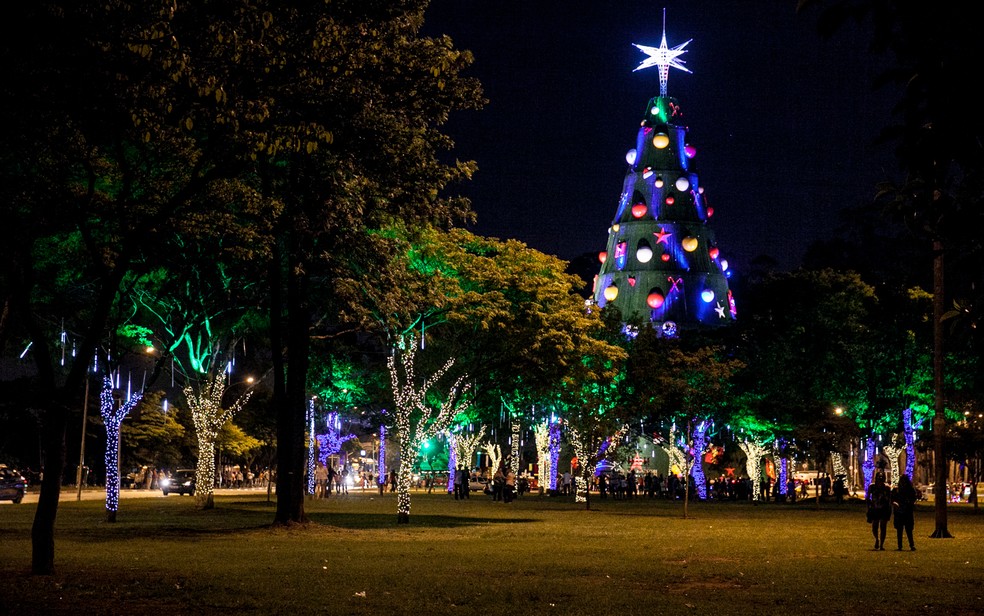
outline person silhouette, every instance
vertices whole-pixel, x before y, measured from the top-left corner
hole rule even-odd
[[[892,514],[890,489],[886,484],[885,472],[879,471],[876,475],[866,494],[866,500],[868,507],[867,518],[871,526],[872,533],[875,538],[875,550],[884,550],[884,542],[886,535],[888,521]]]

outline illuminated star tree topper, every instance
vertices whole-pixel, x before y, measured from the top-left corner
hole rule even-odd
[[[655,47],[632,44],[648,56],[633,72],[656,66],[659,70],[660,88],[660,97],[666,97],[669,68],[673,67],[689,73],[692,72],[684,66],[684,62],[679,57],[686,52],[684,48],[692,39],[672,48],[667,47],[665,27],[665,7],[663,13],[663,29],[660,47]]]

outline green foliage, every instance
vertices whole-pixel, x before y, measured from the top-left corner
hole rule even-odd
[[[174,468],[189,461],[189,432],[180,420],[179,411],[175,406],[165,413],[162,406],[163,392],[147,392],[135,410],[121,426],[121,448],[124,468],[131,465],[146,465],[158,468]]]
[[[601,323],[596,313],[587,311],[578,293],[581,280],[566,273],[566,263],[512,240],[503,241],[477,236],[457,228],[445,234],[434,230],[422,235],[413,250],[407,268],[420,272],[432,272],[418,308],[421,322],[427,322],[428,345],[460,358],[460,366],[477,366],[469,371],[476,378],[477,406],[488,417],[497,412],[503,399],[514,409],[526,409],[550,396],[568,380],[588,381],[610,379],[624,355],[621,350],[600,340]]]
[[[770,418],[780,424],[809,424],[831,412],[835,406],[842,406],[854,417],[865,418],[872,394],[870,374],[878,366],[870,351],[873,346],[872,322],[877,301],[873,289],[853,273],[801,270],[796,272],[772,275],[754,288],[747,298],[745,313],[751,316],[741,323],[745,343],[741,347],[742,359],[747,367],[738,378],[746,407],[765,418]]]
[[[215,443],[217,451],[222,455],[238,459],[244,459],[252,457],[265,443],[261,440],[248,434],[239,426],[230,420],[223,425],[216,436]]]

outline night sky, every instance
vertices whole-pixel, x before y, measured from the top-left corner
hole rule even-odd
[[[456,191],[471,197],[479,221],[472,231],[487,236],[518,239],[533,248],[568,260],[603,250],[626,170],[625,154],[633,146],[647,101],[660,93],[657,68],[632,72],[647,56],[632,45],[660,46],[664,6],[668,47],[693,39],[681,58],[692,74],[670,68],[668,95],[679,100],[689,128],[688,141],[697,148],[698,178],[715,213],[710,222],[724,255],[738,271],[760,254],[776,259],[781,269],[796,268],[811,241],[831,236],[840,224],[839,211],[871,200],[876,182],[896,174],[891,146],[874,145],[878,132],[892,121],[891,107],[897,93],[873,87],[883,59],[867,52],[868,38],[857,29],[847,29],[825,42],[816,31],[816,13],[795,14],[795,1],[720,0],[696,2],[505,0],[434,0],[427,14],[425,34],[448,33],[457,48],[472,50],[476,61],[467,73],[481,80],[490,103],[480,112],[458,112],[445,128],[456,141],[455,156],[479,163],[474,180]]]

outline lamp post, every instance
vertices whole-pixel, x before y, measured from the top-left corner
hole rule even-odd
[[[87,415],[89,392],[89,373],[87,368],[86,372],[82,427],[79,464],[77,470],[77,501],[81,501],[82,485],[82,478],[84,462],[87,419]]]

